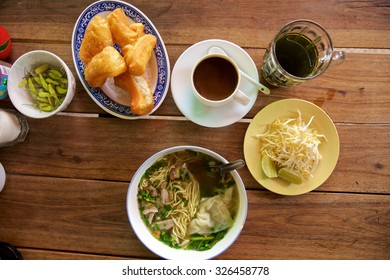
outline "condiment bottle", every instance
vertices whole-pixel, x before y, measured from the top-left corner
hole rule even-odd
[[[13,110],[4,109],[0,109],[0,147],[11,146],[24,141],[26,137],[29,130],[29,127],[25,117],[20,113]]]
[[[0,100],[5,98],[8,96],[7,89],[8,75],[10,70],[11,64],[8,63],[0,60]]]

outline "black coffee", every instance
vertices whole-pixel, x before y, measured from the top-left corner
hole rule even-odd
[[[219,57],[209,57],[202,61],[198,65],[194,71],[193,77],[194,85],[196,89],[204,98],[215,101],[222,100],[226,98],[232,94],[235,90],[238,82],[238,76],[237,72],[235,68],[230,62],[223,58]]]
[[[287,35],[278,39],[275,46],[275,51],[277,59],[282,68],[290,74],[299,77],[306,77],[310,75],[316,67],[318,58],[318,52],[316,47],[310,39],[303,35],[299,34],[287,34]]]

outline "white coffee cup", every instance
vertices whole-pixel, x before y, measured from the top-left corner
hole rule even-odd
[[[191,82],[194,93],[198,100],[204,104],[210,106],[222,106],[234,100],[245,106],[250,102],[250,98],[243,92],[239,88],[241,76],[238,66],[231,58],[224,55],[215,53],[216,54],[209,54],[202,57],[194,64],[191,75]]]

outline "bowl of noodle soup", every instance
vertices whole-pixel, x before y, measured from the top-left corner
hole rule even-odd
[[[247,199],[245,187],[237,171],[226,172],[222,176],[213,165],[229,162],[225,158],[210,150],[195,146],[176,146],[158,152],[145,161],[136,172],[129,185],[126,204],[129,221],[135,233],[141,242],[152,252],[165,259],[211,259],[222,253],[232,245],[239,235],[245,223],[247,212]]]

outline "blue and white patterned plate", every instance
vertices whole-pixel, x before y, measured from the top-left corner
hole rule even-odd
[[[154,108],[151,113],[153,113],[162,103],[168,91],[170,76],[170,67],[168,55],[163,41],[157,30],[150,20],[140,10],[129,4],[121,1],[97,1],[90,5],[82,12],[77,21],[74,28],[72,38],[72,53],[73,59],[78,76],[85,89],[94,101],[103,109],[109,113],[120,118],[129,119],[137,119],[140,115],[133,114],[126,102],[121,102],[122,99],[113,97],[110,93],[99,88],[94,88],[89,85],[85,79],[84,72],[84,65],[79,56],[79,51],[87,26],[94,16],[98,15],[102,17],[106,17],[111,12],[120,7],[131,20],[138,23],[142,23],[145,27],[145,33],[154,35],[157,39],[157,43],[150,63],[156,64],[149,67],[152,69],[149,74],[150,77],[152,90],[154,89]],[[107,88],[107,84],[106,86],[101,88]]]

